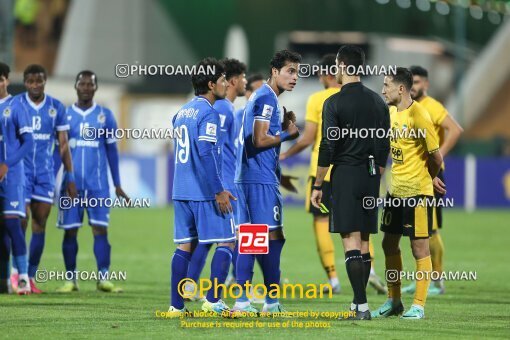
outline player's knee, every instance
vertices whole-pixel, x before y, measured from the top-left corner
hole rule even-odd
[[[429,246],[428,239],[420,239],[416,240],[412,240],[411,243],[411,247],[414,258],[417,259],[426,258],[424,257],[430,256],[430,251]]]
[[[64,233],[64,237],[67,238],[77,238],[78,228],[73,228],[71,229],[66,229]]]
[[[96,226],[92,226],[93,235],[95,236],[102,235],[107,235],[107,228],[105,227]]]
[[[280,228],[269,232],[269,240],[277,240],[281,239],[284,240],[285,238],[283,231],[284,230]]]

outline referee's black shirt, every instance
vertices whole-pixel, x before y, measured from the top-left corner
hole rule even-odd
[[[324,104],[322,116],[322,138],[319,150],[318,165],[323,168],[332,165],[347,165],[356,166],[368,164],[368,155],[373,155],[378,166],[385,167],[390,148],[390,142],[386,135],[390,127],[389,108],[378,94],[364,86],[360,81],[343,85],[341,91],[328,98]],[[357,137],[350,132],[358,132]],[[377,134],[375,129],[380,129]],[[333,131],[337,129],[337,134]]]

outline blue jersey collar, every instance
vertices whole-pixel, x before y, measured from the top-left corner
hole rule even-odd
[[[4,103],[12,97],[9,93],[5,98],[1,99],[0,100],[0,104],[3,104]]]
[[[96,102],[93,102],[93,105],[89,108],[87,110],[83,110],[80,108],[75,104],[72,105],[73,110],[79,114],[83,116],[85,116],[94,111],[97,105]]]
[[[25,91],[25,96],[28,104],[35,110],[37,111],[41,109],[45,104],[46,102],[47,96],[45,93],[43,99],[39,104],[35,104],[30,98],[27,91],[26,93]]]

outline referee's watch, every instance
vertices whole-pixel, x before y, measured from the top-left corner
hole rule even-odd
[[[321,191],[322,189],[322,185],[318,186],[314,185],[312,186],[312,190],[317,190]]]

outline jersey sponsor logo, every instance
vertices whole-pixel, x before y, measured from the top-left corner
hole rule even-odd
[[[102,113],[99,114],[97,119],[99,123],[103,124],[105,122],[106,118],[104,114]]]
[[[35,140],[50,140],[51,136],[51,134],[37,133],[33,134],[34,141]]]
[[[268,254],[269,250],[269,229],[268,225],[256,224],[244,224],[239,226],[239,254]]]
[[[212,136],[216,136],[217,130],[217,125],[212,123],[207,123],[206,128],[206,134]]]
[[[54,118],[55,116],[56,118],[57,113],[56,109],[52,107],[51,107],[48,112],[50,117]]]
[[[265,104],[263,108],[262,113],[261,112],[262,117],[266,118],[270,118],[272,115],[274,108],[275,107]]]
[[[99,146],[99,141],[91,140],[78,140],[75,142],[75,146],[82,147],[87,147],[98,148]]]
[[[403,164],[403,150],[397,147],[393,146],[391,148],[392,157],[393,161],[399,164]]]
[[[3,116],[7,118],[8,117],[11,115],[11,111],[9,107],[8,107],[6,108],[5,108],[3,112]]]
[[[10,201],[10,205],[15,209],[18,207],[19,203],[19,201],[12,201],[11,203]]]

